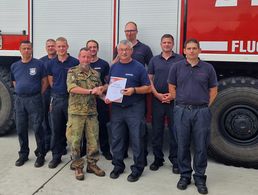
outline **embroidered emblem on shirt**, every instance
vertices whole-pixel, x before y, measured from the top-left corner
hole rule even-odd
[[[36,75],[36,68],[30,68],[29,71],[30,69],[29,74],[33,76],[34,75]]]
[[[124,75],[129,76],[135,76],[132,74],[127,73]]]

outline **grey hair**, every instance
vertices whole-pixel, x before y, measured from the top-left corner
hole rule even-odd
[[[133,46],[133,45],[130,41],[126,40],[121,40],[118,45],[117,48],[120,48],[120,45],[128,45],[132,50]]]

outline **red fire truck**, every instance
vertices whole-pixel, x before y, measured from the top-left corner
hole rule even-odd
[[[219,81],[219,94],[211,108],[213,115],[211,131],[211,143],[209,149],[210,156],[219,161],[231,165],[258,168],[258,27],[254,21],[258,21],[258,0],[197,0],[193,1],[187,0],[150,0],[146,1],[140,0],[104,0],[92,1],[88,0],[60,1],[47,0],[43,1],[21,0],[2,0],[0,4],[0,134],[4,134],[14,127],[13,89],[11,85],[9,73],[10,64],[19,59],[19,41],[26,39],[31,40],[33,44],[33,55],[37,58],[45,55],[44,48],[45,39],[63,36],[67,38],[70,46],[70,53],[76,56],[79,48],[84,47],[87,39],[97,39],[100,44],[100,56],[111,62],[113,49],[119,40],[124,39],[123,25],[128,21],[135,21],[138,25],[139,31],[138,35],[139,39],[151,47],[156,56],[160,51],[160,37],[165,33],[170,33],[174,35],[176,42],[174,50],[182,54],[182,46],[184,41],[189,38],[195,38],[200,40],[202,51],[200,58],[211,63],[215,67]]]

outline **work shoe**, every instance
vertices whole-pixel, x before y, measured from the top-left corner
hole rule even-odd
[[[191,183],[191,179],[186,177],[181,177],[177,184],[177,188],[181,190],[185,190],[190,183]]]
[[[159,160],[155,159],[154,161],[150,166],[150,170],[155,171],[159,169],[159,167],[163,166],[163,164],[162,160]]]
[[[76,168],[74,164],[74,161],[72,161],[71,165],[70,163],[70,168],[71,170],[75,170]]]
[[[134,182],[138,181],[139,177],[140,179],[141,174],[132,172],[127,178],[128,181],[130,182]]]
[[[39,155],[36,160],[34,164],[34,167],[38,167],[36,168],[41,167],[43,166],[45,161],[45,157],[43,155]]]
[[[95,164],[88,164],[87,167],[87,172],[89,173],[93,173],[98,176],[102,177],[105,176],[105,172],[101,169]]]
[[[104,156],[106,160],[112,160],[112,158],[113,158],[111,153],[109,152],[105,153],[103,153],[103,157]]]
[[[76,166],[75,171],[75,178],[78,180],[84,180],[84,178],[83,167],[79,167],[78,169]]]
[[[59,158],[54,158],[49,162],[48,167],[52,169],[56,168],[61,162],[61,159]]]
[[[16,166],[22,166],[27,160],[28,162],[28,157],[24,157],[20,156],[15,163]]]
[[[179,173],[179,169],[178,165],[173,165],[172,168],[172,172],[175,174],[179,174],[180,172]]]
[[[205,183],[195,183],[196,186],[199,193],[202,194],[208,194],[208,189]]]
[[[119,174],[123,173],[123,171],[113,170],[112,170],[110,174],[110,178],[115,179],[116,179],[121,175]]]
[[[84,159],[82,158],[79,159],[73,160],[71,164],[70,163],[70,168],[71,170],[75,170],[77,166],[78,167],[84,166]]]

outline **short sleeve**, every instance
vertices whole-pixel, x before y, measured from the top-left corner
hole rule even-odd
[[[177,64],[176,64],[170,68],[168,78],[168,83],[174,85],[178,84],[177,83],[177,79],[176,75],[177,71]]]
[[[148,68],[148,74],[154,75],[155,74],[154,65],[154,58],[152,58],[149,63]]]
[[[149,86],[150,85],[150,81],[146,70],[142,65],[141,68],[141,75],[140,73],[141,77],[140,80],[141,78],[141,85],[144,86],[144,85]]]
[[[43,61],[39,60],[41,64],[40,67],[41,65],[42,74],[42,78],[46,77],[47,75],[47,70],[46,69]]]
[[[52,70],[52,65],[51,60],[47,62],[46,61],[46,65],[47,69],[46,68],[47,75],[53,76],[51,75],[53,75]]]
[[[212,65],[211,66],[209,74],[209,88],[212,88],[218,86],[217,76],[215,71]]]
[[[106,82],[102,84],[105,84],[107,83],[106,77],[107,78],[109,74],[110,68],[109,64],[106,62],[106,63],[103,74],[104,78],[104,82]]]
[[[77,87],[76,78],[74,72],[71,70],[69,70],[67,76],[67,91],[70,92],[72,88],[73,88]]]
[[[153,54],[149,46],[147,46],[146,53],[147,55],[145,57],[145,61],[146,65],[148,65],[150,61],[153,56]]]

